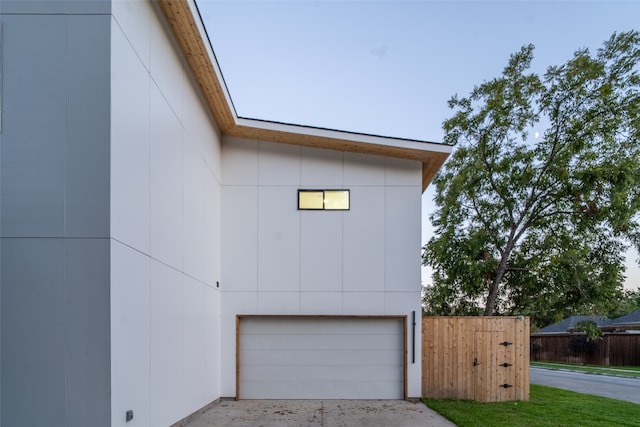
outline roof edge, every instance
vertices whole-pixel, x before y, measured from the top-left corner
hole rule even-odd
[[[375,135],[353,132],[239,117],[236,112],[230,95],[196,4],[194,0],[157,0],[160,10],[167,21],[201,91],[208,107],[222,134],[291,144],[367,154],[387,156],[422,161],[422,190],[424,191],[452,151],[453,147],[445,144],[409,139]]]

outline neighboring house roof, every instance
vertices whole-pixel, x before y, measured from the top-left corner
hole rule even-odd
[[[422,186],[424,191],[452,151],[452,146],[430,142],[380,136],[287,124],[239,117],[235,111],[201,19],[194,0],[159,0],[158,3],[201,89],[206,102],[223,135],[226,135],[328,149],[409,159],[422,162]]]
[[[629,325],[640,324],[640,309],[633,312],[615,319],[611,320],[610,325],[611,326],[625,325]]]
[[[602,316],[571,316],[557,323],[542,328],[533,335],[542,334],[549,334],[566,333],[570,330],[575,328],[577,323],[585,320],[589,320],[593,321],[600,327],[608,325],[612,320]]]

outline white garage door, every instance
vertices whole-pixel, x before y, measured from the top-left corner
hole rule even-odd
[[[404,393],[404,318],[331,317],[241,317],[239,333],[239,398],[246,399],[403,399]]]

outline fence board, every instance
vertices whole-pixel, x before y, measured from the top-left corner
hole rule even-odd
[[[586,341],[584,335],[580,334],[536,335],[531,336],[531,360],[607,366],[640,366],[640,334],[616,333],[606,333],[602,338],[590,343]]]
[[[530,354],[529,341],[529,318],[513,317],[452,317],[429,316],[423,317],[422,362],[422,393],[423,397],[463,399],[485,401],[529,400],[529,358]],[[505,346],[499,344],[506,341],[512,344]],[[505,388],[500,386],[508,383],[511,387]],[[512,366],[503,367],[502,363],[508,363]],[[473,366],[476,358],[477,365]]]

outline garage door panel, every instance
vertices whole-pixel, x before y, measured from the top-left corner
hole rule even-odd
[[[306,381],[298,381],[287,383],[257,382],[247,383],[241,383],[242,395],[242,399],[264,399],[265,395],[272,396],[268,399],[354,399],[354,395],[358,395],[357,399],[403,399],[395,390],[403,387],[402,381],[391,384],[387,382],[378,382],[372,381],[355,384],[347,381],[327,381],[319,383],[310,383]]]
[[[390,365],[398,362],[403,359],[401,352],[397,350],[381,350],[377,351],[365,350],[351,350],[351,354],[346,354],[342,351],[322,350],[313,351],[301,350],[295,350],[277,353],[272,351],[262,350],[243,350],[242,359],[243,365],[283,365],[287,366],[304,365],[317,365],[321,364],[330,365],[343,365],[345,357],[354,357],[358,359],[362,365]]]
[[[239,398],[282,399],[400,399],[404,397],[404,322],[403,318],[283,317],[241,317],[239,341]]]
[[[324,334],[335,334],[337,330],[340,334],[370,334],[373,327],[377,334],[385,335],[383,334],[393,335],[397,334],[397,326],[398,318],[369,318],[363,317],[357,322],[352,322],[346,323],[342,318],[320,317],[299,317],[292,316],[288,317],[245,317],[242,321],[246,329],[250,328],[251,332],[260,335],[268,334],[273,331],[275,327],[279,335],[309,333],[308,325],[311,321],[314,324],[313,333],[321,335]],[[321,318],[321,322],[317,321]]]
[[[287,366],[264,366],[257,365],[253,366],[244,366],[246,377],[256,381],[283,381],[281,382],[294,381],[303,378],[309,381],[315,381],[319,382],[330,381],[357,381],[366,378],[374,378],[378,381],[393,381],[398,379],[398,371],[402,366],[356,366],[348,365],[316,366],[307,365]]]
[[[242,343],[246,345],[242,349],[251,350],[296,350],[300,349],[305,350],[323,350],[329,339],[332,344],[332,349],[339,350],[355,350],[359,349],[378,350],[388,350],[397,349],[398,345],[401,341],[397,335],[352,334],[346,335],[338,333],[333,335],[327,334],[285,334],[257,335],[253,334],[249,335],[241,335]]]

